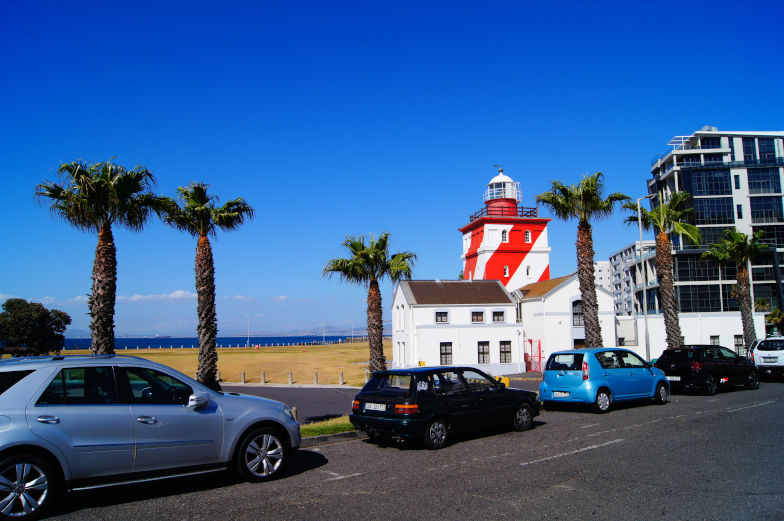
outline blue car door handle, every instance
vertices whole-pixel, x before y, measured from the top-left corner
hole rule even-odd
[[[47,415],[43,415],[36,418],[39,423],[46,424],[56,424],[60,423],[60,419],[58,417],[54,416]]]
[[[157,423],[157,419],[155,417],[147,416],[141,416],[137,417],[137,419],[140,423],[149,424],[153,424]]]

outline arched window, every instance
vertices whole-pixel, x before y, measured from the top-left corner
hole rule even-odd
[[[531,243],[531,231],[529,230],[525,230],[525,243]]]
[[[504,277],[509,277],[509,268],[506,264],[504,267]]]
[[[506,230],[502,230],[501,235],[501,239],[502,243],[508,243],[508,231]]]
[[[584,321],[583,304],[581,300],[577,300],[572,303],[572,312],[573,326],[580,327],[584,327]]]

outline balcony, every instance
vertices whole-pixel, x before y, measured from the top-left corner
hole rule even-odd
[[[498,207],[488,208],[487,206],[483,208],[469,217],[469,222],[472,222],[482,217],[511,217],[534,218],[538,218],[538,207],[525,207],[521,205],[513,208]]]

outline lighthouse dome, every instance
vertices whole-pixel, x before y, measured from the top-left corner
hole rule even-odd
[[[521,199],[519,183],[515,182],[500,169],[497,175],[489,181],[483,198],[485,202],[496,199],[515,199],[518,203]]]

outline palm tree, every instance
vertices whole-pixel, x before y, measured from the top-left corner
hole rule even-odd
[[[388,232],[383,232],[376,241],[371,234],[369,244],[365,244],[365,236],[347,237],[343,244],[352,255],[348,258],[334,258],[327,262],[322,275],[329,277],[336,274],[344,281],[368,287],[367,308],[367,328],[369,343],[371,371],[381,371],[386,369],[386,361],[383,350],[382,302],[379,281],[386,277],[395,283],[401,279],[410,279],[412,275],[412,266],[417,257],[414,253],[406,251],[390,255],[388,249]]]
[[[153,175],[141,165],[130,171],[110,161],[90,164],[81,161],[61,164],[57,171],[61,177],[61,183],[45,181],[37,186],[35,194],[38,199],[49,203],[51,212],[80,230],[98,233],[98,242],[95,252],[91,290],[88,301],[92,342],[91,349],[94,354],[110,354],[114,352],[114,314],[116,295],[117,261],[112,226],[117,225],[133,230],[141,230],[158,199],[149,189],[155,182]]]
[[[671,349],[681,346],[683,342],[678,315],[678,308],[673,280],[673,266],[671,234],[679,234],[695,244],[699,244],[700,238],[700,233],[698,228],[688,222],[692,218],[694,211],[689,205],[691,194],[682,191],[673,193],[667,201],[662,203],[663,194],[659,194],[658,199],[659,204],[650,211],[644,208],[640,208],[640,215],[642,227],[646,230],[654,229],[656,233],[656,253],[655,257],[656,273],[659,286],[659,300],[664,320],[667,344]],[[629,201],[623,207],[635,213],[626,219],[626,223],[638,223],[637,204]],[[642,290],[647,292],[647,287]]]
[[[761,230],[750,236],[734,229],[727,229],[721,241],[710,245],[708,250],[702,255],[700,259],[714,259],[720,263],[735,262],[737,267],[736,284],[732,295],[737,299],[741,314],[745,345],[747,350],[751,347],[752,342],[757,338],[754,326],[750,282],[748,268],[749,263],[754,261],[761,252],[767,249],[768,245],[760,242],[765,233]]]
[[[598,302],[596,294],[594,267],[594,256],[591,221],[612,215],[615,202],[629,201],[629,197],[621,193],[612,193],[607,198],[603,198],[604,188],[601,171],[591,175],[584,175],[582,180],[576,185],[566,185],[558,181],[553,181],[550,191],[537,195],[537,201],[550,208],[554,215],[563,220],[578,219],[578,225],[576,247],[577,255],[579,287],[583,304],[586,342],[586,347],[599,347],[603,345],[598,313]]]
[[[195,282],[197,294],[198,333],[199,339],[199,359],[197,371],[197,380],[216,390],[220,390],[217,374],[217,361],[218,357],[216,348],[217,324],[215,297],[214,263],[209,236],[215,236],[218,229],[227,230],[234,230],[254,215],[254,210],[241,198],[233,199],[218,208],[218,196],[207,194],[208,184],[192,182],[188,187],[178,187],[178,197],[183,205],[172,199],[164,196],[159,213],[164,222],[179,230],[185,231],[198,238],[197,242],[195,262]]]

